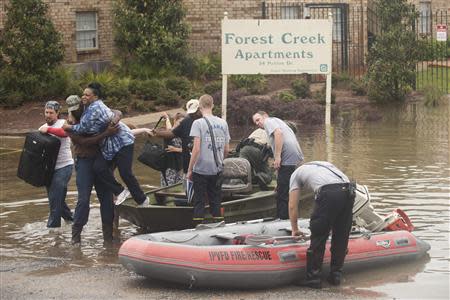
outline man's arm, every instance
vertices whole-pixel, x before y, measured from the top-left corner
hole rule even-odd
[[[301,233],[298,227],[298,214],[299,194],[299,189],[295,189],[289,192],[289,215],[291,226],[292,232],[292,236],[297,236],[301,234]]]
[[[188,179],[192,180],[192,175],[193,167],[196,163],[198,159],[200,153],[200,149],[201,143],[200,137],[195,137],[194,136],[193,147],[189,164],[187,176]]]
[[[102,133],[95,135],[87,137],[82,136],[74,134],[69,134],[73,142],[78,144],[85,145],[89,145],[98,144],[105,138],[109,136],[115,135],[120,129],[118,125],[109,125]]]
[[[280,168],[281,164],[281,154],[283,143],[283,136],[282,132],[280,128],[276,128],[273,133],[274,137],[275,150],[274,157],[274,167],[277,171]]]
[[[228,143],[224,145],[224,153],[223,157],[224,159],[228,157],[229,151],[229,145]]]

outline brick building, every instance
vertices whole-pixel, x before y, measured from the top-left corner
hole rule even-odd
[[[251,18],[255,19],[262,18],[278,19],[287,18],[325,18],[331,11],[334,21],[333,35],[334,45],[333,52],[336,57],[333,60],[340,64],[363,64],[370,40],[370,17],[368,13],[371,0],[349,0],[279,1],[241,0],[232,1],[224,0],[183,0],[187,11],[186,21],[191,27],[190,43],[193,50],[200,53],[220,52],[221,38],[220,25],[225,11],[228,12],[228,17],[234,19]],[[49,14],[58,30],[62,33],[65,47],[65,63],[86,65],[95,68],[112,59],[114,51],[112,24],[112,8],[114,0],[42,0],[49,4]],[[450,8],[447,0],[411,0],[423,15],[429,15],[438,10],[443,10],[450,16]],[[8,0],[0,0],[0,30],[3,30]],[[431,30],[431,21],[424,21],[419,24],[420,28],[425,34]]]

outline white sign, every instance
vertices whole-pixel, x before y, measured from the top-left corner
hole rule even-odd
[[[436,27],[436,40],[439,41],[447,41],[447,25],[443,24],[437,24]]]
[[[332,19],[319,20],[315,19],[277,20],[246,20],[224,19],[222,23],[222,74],[300,74],[304,73],[315,74],[331,74],[332,43]]]

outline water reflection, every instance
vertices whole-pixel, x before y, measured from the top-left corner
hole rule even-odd
[[[430,260],[407,265],[397,278],[391,278],[392,272],[382,268],[377,271],[368,271],[363,274],[347,274],[349,286],[357,286],[358,290],[343,289],[343,293],[354,293],[361,296],[365,293],[395,297],[408,297],[406,291],[411,284],[427,287],[447,287],[437,294],[441,297],[448,297],[449,259],[449,240],[450,208],[449,106],[428,109],[418,102],[400,107],[387,107],[383,109],[384,119],[380,122],[369,123],[351,122],[351,114],[343,115],[337,119],[331,132],[332,145],[327,150],[324,127],[298,126],[301,145],[307,160],[324,160],[328,157],[349,175],[369,187],[374,207],[381,213],[387,214],[399,207],[407,212],[416,228],[415,235],[431,243]],[[89,221],[83,232],[81,249],[75,249],[70,246],[71,225],[64,224],[60,233],[49,232],[45,227],[48,210],[46,194],[44,188],[34,188],[17,179],[16,174],[20,152],[9,151],[22,148],[23,139],[2,137],[0,141],[2,149],[0,153],[0,237],[2,258],[29,257],[45,261],[52,273],[83,266],[117,264],[117,247],[108,248],[103,245],[98,201],[93,196]],[[159,184],[159,173],[135,161],[135,174],[140,182],[155,185]],[[120,224],[122,240],[137,233],[137,228],[122,219]],[[73,176],[69,186],[68,205],[73,208],[76,201],[76,190]],[[137,141],[136,154],[141,150],[143,139]],[[392,288],[392,282],[401,283],[401,289]],[[414,297],[421,298],[422,291],[417,291]],[[238,140],[240,136],[234,135],[234,141]]]

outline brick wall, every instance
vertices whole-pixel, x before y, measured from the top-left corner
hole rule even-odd
[[[44,0],[48,5],[48,12],[57,30],[62,34],[65,51],[65,57],[64,61],[67,63],[81,63],[89,61],[107,60],[111,60],[113,55],[112,11],[112,4],[113,0]],[[75,31],[76,25],[76,11],[97,11],[97,17],[98,43],[98,49],[90,51],[77,51],[76,46],[76,35]],[[4,26],[6,11],[5,7],[9,1],[7,0],[0,0],[0,31]]]
[[[49,6],[49,13],[56,27],[63,35],[63,40],[65,47],[65,63],[79,63],[102,60],[111,60],[114,52],[112,20],[112,7],[114,0],[44,0]],[[190,44],[193,51],[198,53],[219,52],[221,43],[221,21],[226,11],[230,19],[261,18],[262,14],[262,1],[258,0],[183,0],[187,13],[186,20],[191,28]],[[90,11],[97,11],[98,21],[98,50],[80,52],[76,50],[75,15],[76,11]],[[364,10],[370,0],[314,0],[306,3],[349,3],[353,7],[362,5]],[[363,30],[356,32],[350,38],[353,43],[367,43],[367,24],[363,24]],[[450,8],[447,0],[432,0],[432,10],[442,9],[450,13]],[[10,1],[6,0],[0,0],[0,31],[3,27],[5,18],[5,5]],[[265,1],[269,3],[300,3],[305,1]],[[411,3],[418,5],[421,0],[411,0]],[[352,18],[360,19],[360,14],[351,15]],[[360,55],[365,56],[367,51],[365,48]],[[366,23],[364,13],[362,22]],[[360,52],[360,50],[349,50],[354,51]]]

